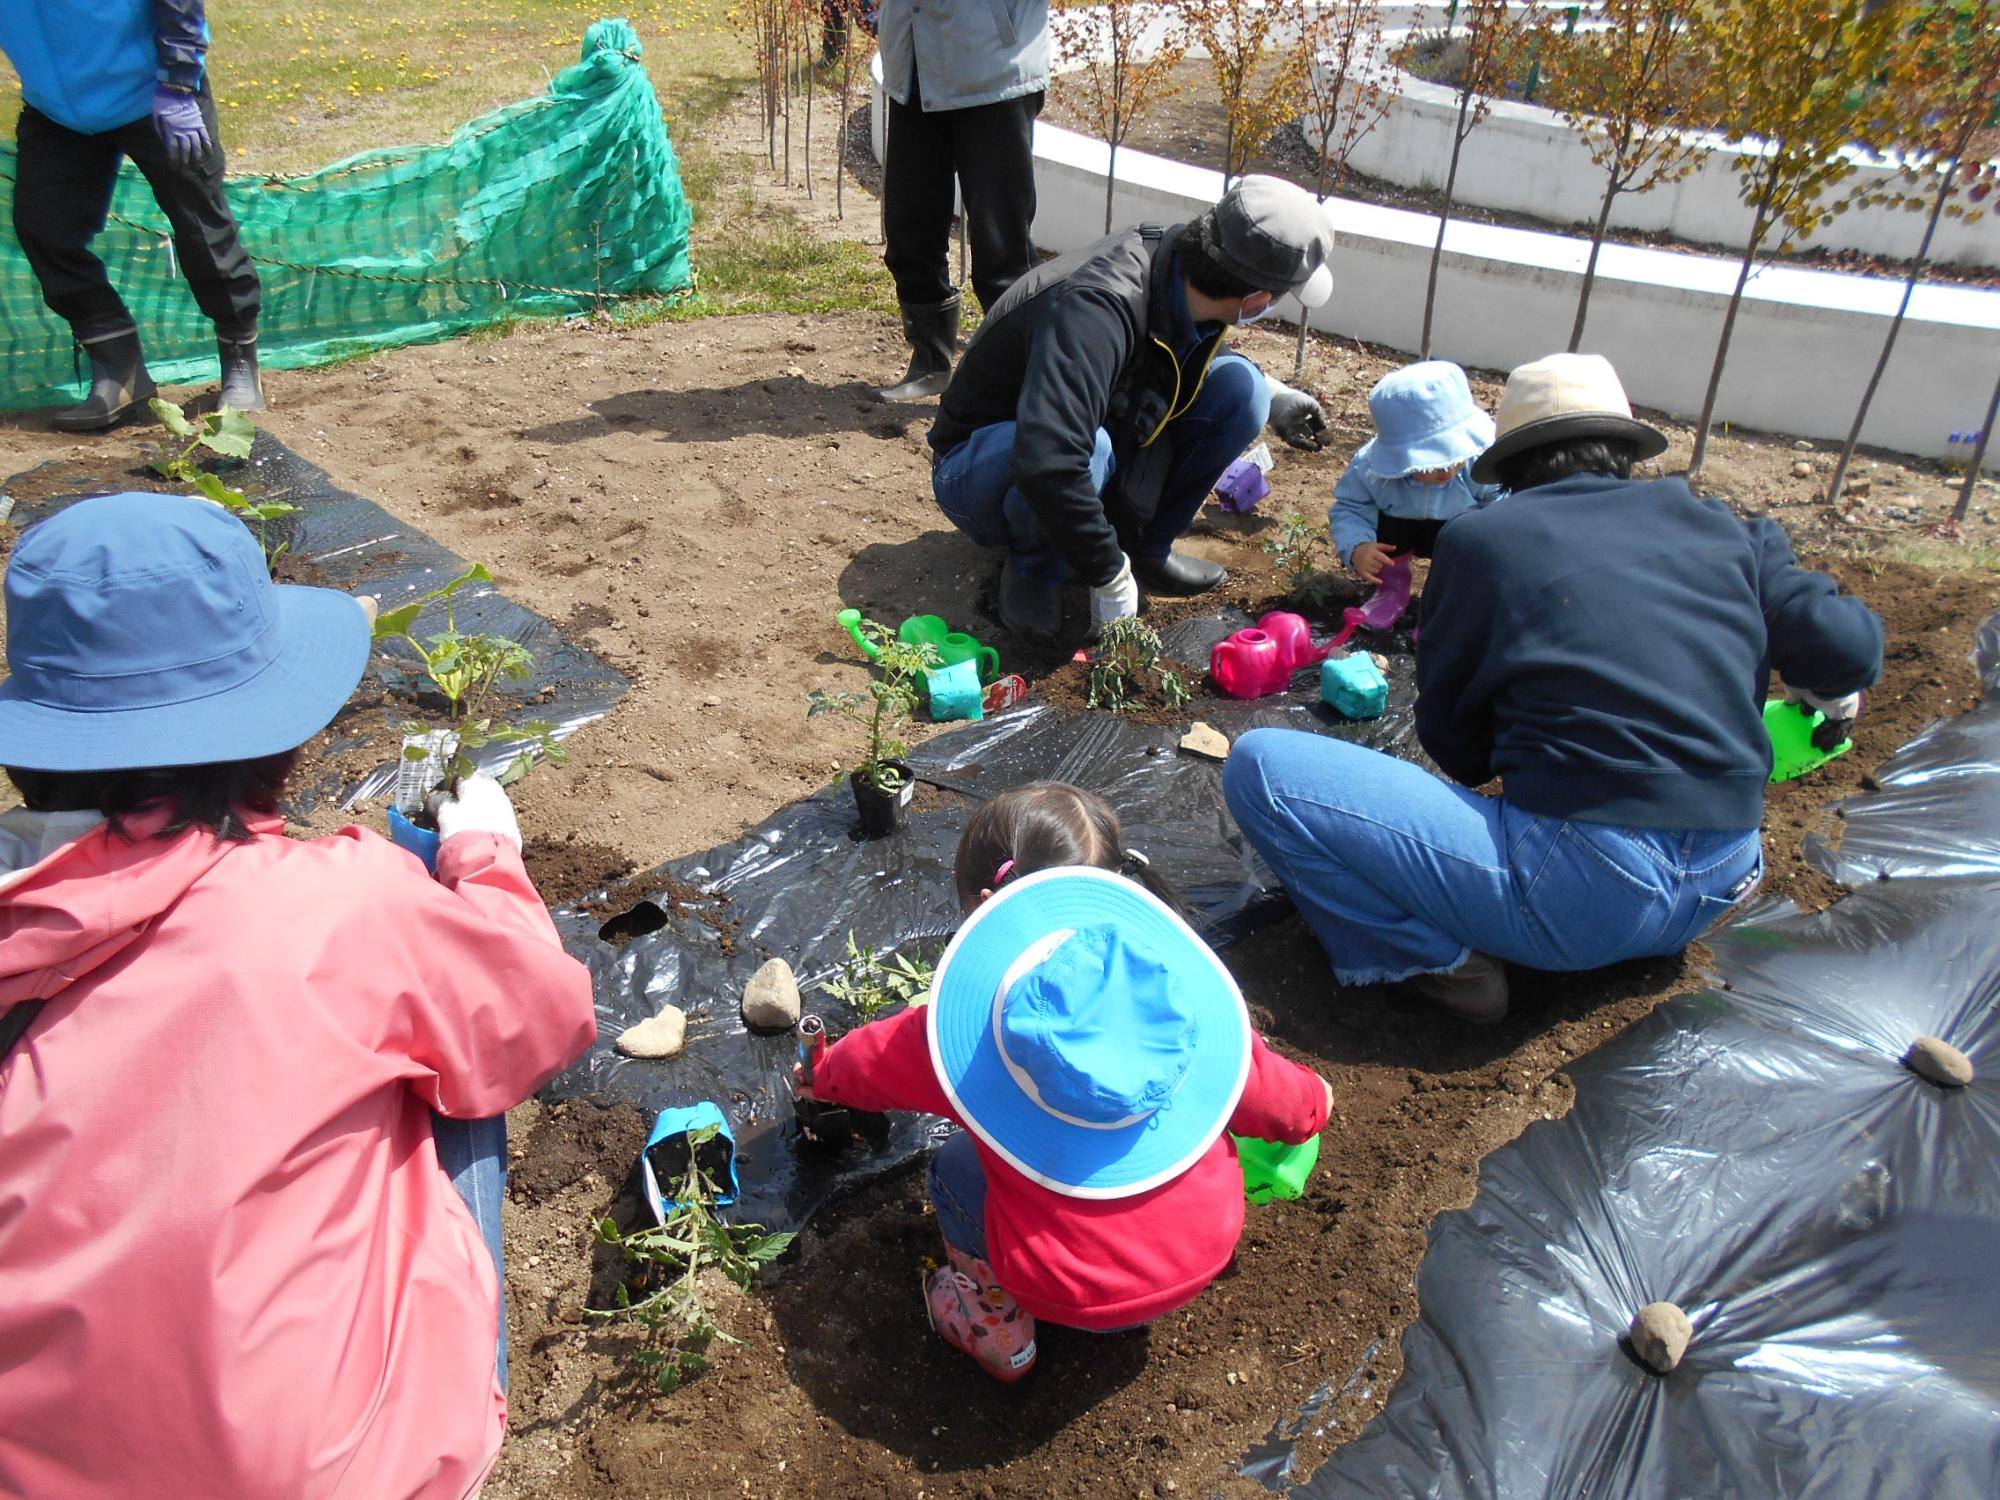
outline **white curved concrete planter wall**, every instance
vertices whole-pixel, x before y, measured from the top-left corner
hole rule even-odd
[[[1769,267],[1751,278],[1718,400],[1717,417],[1739,425],[1823,439],[1843,439],[1902,290],[1897,281]],[[1729,259],[1607,244],[1601,256],[1584,347],[1612,359],[1636,404],[1691,419],[1698,411],[1737,266]],[[1432,353],[1470,366],[1502,371],[1566,344],[1589,242],[1582,238],[1456,222],[1446,232]],[[1950,433],[1978,427],[2000,366],[2000,293],[1945,286],[1920,287],[1862,435],[1867,443],[1930,457],[1946,456]],[[1333,198],[1326,206],[1336,230],[1335,295],[1309,319],[1315,329],[1413,351],[1419,341],[1427,265],[1438,222],[1432,216]],[[1035,131],[1038,247],[1056,253],[1089,243],[1102,233],[1108,152],[1103,142],[1041,122]],[[1222,193],[1219,173],[1125,149],[1118,152],[1113,224],[1180,222],[1200,212]],[[885,107],[879,68],[874,75],[875,149],[880,160]],[[2000,472],[2000,442],[1989,448],[1988,467]],[[1280,315],[1297,317],[1297,304],[1286,303]]]
[[[1605,182],[1583,139],[1553,111],[1512,101],[1499,101],[1464,144],[1455,195],[1462,202],[1561,223],[1594,225]],[[1704,136],[1709,145],[1696,169],[1678,182],[1639,194],[1621,194],[1613,207],[1612,226],[1638,232],[1662,232],[1700,244],[1742,247],[1753,216],[1741,200],[1733,164],[1738,149],[1718,137]],[[1355,171],[1409,187],[1441,188],[1448,167],[1457,106],[1451,89],[1392,69],[1402,90],[1377,128],[1357,145],[1349,161]],[[1922,236],[1925,214],[1876,204],[1835,216],[1803,244],[1902,259],[1914,254]],[[1947,218],[1940,222],[1930,254],[1936,262],[2000,267],[2000,215],[1988,213],[1971,222]],[[1893,182],[1895,171],[1864,157],[1856,173],[1834,191],[1844,195],[1862,184]],[[1386,34],[1385,49],[1398,45],[1408,29]]]

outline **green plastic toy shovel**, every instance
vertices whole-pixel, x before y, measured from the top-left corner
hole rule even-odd
[[[1306,1182],[1319,1158],[1321,1137],[1317,1136],[1302,1144],[1292,1145],[1232,1134],[1245,1182],[1246,1199],[1253,1204],[1267,1204],[1274,1198],[1294,1200],[1301,1196]]]
[[[1805,775],[1853,749],[1852,737],[1845,739],[1833,748],[1824,750],[1815,745],[1813,735],[1826,720],[1819,711],[1782,700],[1770,700],[1764,707],[1764,720],[1773,748],[1773,767],[1769,780],[1775,784]]]

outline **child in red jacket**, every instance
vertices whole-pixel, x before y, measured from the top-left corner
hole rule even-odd
[[[1331,1087],[1311,1071],[1273,1054],[1251,1028],[1241,995],[1224,965],[1161,899],[1117,872],[1139,863],[1122,849],[1116,817],[1100,799],[1067,785],[1038,784],[993,800],[976,815],[959,846],[956,875],[969,916],[940,961],[930,1003],[861,1027],[814,1060],[813,1096],[864,1110],[907,1109],[943,1115],[965,1127],[935,1153],[929,1183],[950,1262],[926,1283],[928,1309],[939,1334],[1004,1382],[1020,1379],[1035,1363],[1035,1318],[1102,1332],[1142,1325],[1193,1300],[1231,1261],[1244,1222],[1244,1184],[1229,1132],[1299,1144],[1323,1130],[1331,1109]]]

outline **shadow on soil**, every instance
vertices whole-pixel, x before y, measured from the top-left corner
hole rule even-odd
[[[900,406],[876,401],[869,386],[858,381],[827,387],[798,376],[782,376],[747,381],[735,386],[672,391],[652,389],[624,392],[589,403],[590,415],[525,430],[519,435],[528,442],[565,443],[595,439],[617,431],[654,433],[665,443],[719,443],[739,436],[761,434],[790,440],[822,433],[855,433],[879,440],[899,440],[917,423],[927,424],[936,413],[932,405]]]

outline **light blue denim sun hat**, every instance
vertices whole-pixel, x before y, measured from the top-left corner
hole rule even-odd
[[[1065,866],[1011,880],[964,923],[938,966],[927,1026],[933,1065],[954,1110],[977,1138],[1027,1177],[1067,1197],[1113,1199],[1141,1194],[1186,1172],[1218,1141],[1246,1086],[1252,1035],[1242,996],[1225,966],[1180,917],[1135,883],[1114,872]]]
[[[212,503],[183,496],[125,492],[78,502],[26,531],[13,552],[5,578],[9,677],[0,687],[0,766],[61,772],[168,767],[261,758],[299,747],[331,721],[358,684],[371,650],[371,629],[355,599],[333,590],[273,584],[259,542],[242,523]]]
[[[1476,405],[1463,370],[1451,361],[1432,360],[1412,364],[1386,374],[1371,390],[1369,402],[1376,433],[1369,450],[1368,469],[1376,477],[1395,478],[1426,470],[1444,469],[1473,461],[1494,441],[1495,427],[1491,418]]]

